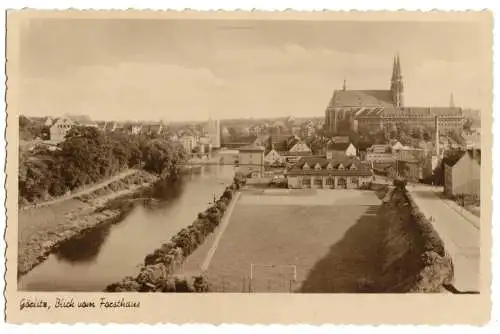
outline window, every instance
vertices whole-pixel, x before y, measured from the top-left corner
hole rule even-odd
[[[352,185],[353,184],[357,184],[359,181],[357,177],[352,177],[351,180]]]
[[[303,178],[302,181],[302,185],[306,186],[310,186],[311,184],[311,180],[308,178]]]
[[[339,170],[344,170],[344,166],[341,164],[339,164],[338,167]]]
[[[315,166],[316,171],[317,170],[321,170],[321,166],[318,162]]]
[[[303,169],[306,170],[310,169],[310,168],[306,162],[303,166]]]
[[[314,183],[315,185],[320,186],[322,185],[322,178],[315,178]]]
[[[327,185],[333,185],[333,183],[334,179],[330,177],[328,179],[327,177],[326,184]]]
[[[347,185],[346,179],[342,178],[339,178],[337,183],[338,183],[339,186],[343,186]]]
[[[327,166],[328,171],[329,170],[332,170],[333,168],[330,162]]]

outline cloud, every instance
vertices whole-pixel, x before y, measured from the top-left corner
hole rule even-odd
[[[85,112],[96,118],[121,119],[163,119],[172,120],[205,119],[210,112],[214,117],[252,117],[293,115],[300,116],[322,116],[335,88],[340,89],[345,78],[349,89],[389,89],[393,55],[389,49],[386,54],[358,54],[346,53],[324,48],[307,49],[297,44],[285,44],[281,46],[263,46],[252,48],[225,47],[209,50],[198,67],[184,65],[157,63],[122,63],[115,66],[91,66],[83,67],[61,78],[31,79],[24,82],[22,96],[24,112],[33,114],[30,110],[41,110],[35,114],[62,114],[68,112]],[[417,58],[410,54],[401,54],[403,76],[405,81],[405,98],[407,103],[415,106],[438,105],[448,105],[450,92],[454,93],[456,103],[467,106],[479,106],[487,93],[482,83],[486,77],[467,63],[447,62]]]
[[[216,76],[208,68],[188,68],[171,64],[122,63],[116,66],[91,66],[83,67],[63,77],[42,79],[40,78],[24,80],[21,88],[22,110],[28,114],[40,109],[42,114],[63,114],[68,112],[87,113],[96,118],[100,116],[109,118],[122,119],[143,117],[154,118],[168,118],[169,114],[175,114],[180,115],[187,110],[203,110],[207,113],[206,105],[210,100],[211,94],[224,86],[225,81]]]

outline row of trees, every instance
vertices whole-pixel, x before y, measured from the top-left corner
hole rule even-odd
[[[105,134],[97,129],[89,127],[75,127],[68,132],[65,140],[58,145],[58,149],[54,151],[42,148],[33,153],[20,150],[19,173],[19,200],[24,203],[47,199],[51,196],[60,196],[80,187],[95,183],[128,168],[143,168],[149,172],[159,175],[164,178],[169,178],[177,175],[179,171],[179,166],[186,158],[183,148],[179,145],[168,140],[160,138],[153,138],[142,135],[131,135],[116,133]]]
[[[196,250],[215,229],[219,224],[238,187],[235,183],[226,189],[221,197],[205,211],[198,214],[197,219],[189,226],[183,229],[171,238],[170,242],[164,244],[153,252],[145,257],[144,266],[139,274],[135,277],[127,277],[119,282],[110,285],[105,289],[109,292],[137,291],[144,292],[208,292],[208,284],[204,276],[182,277],[176,275],[176,273],[181,267],[186,258]]]

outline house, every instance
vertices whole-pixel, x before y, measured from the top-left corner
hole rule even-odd
[[[327,145],[326,154],[326,159],[330,159],[335,156],[341,156],[354,157],[357,155],[357,151],[356,147],[350,142],[349,141],[345,142],[331,142],[331,143]]]
[[[141,124],[137,124],[129,123],[123,126],[125,127],[123,128],[124,132],[125,132],[131,135],[137,135],[141,133],[142,131],[142,126]]]
[[[283,151],[288,150],[290,145],[295,142],[300,140],[301,139],[297,136],[293,135],[269,135],[268,138],[267,148],[270,149],[274,148],[275,149]]]
[[[305,143],[297,136],[270,136],[268,144],[268,150],[275,150],[284,160],[284,162],[290,163],[294,163],[303,157],[312,156],[312,152],[309,146]]]
[[[307,121],[301,125],[300,135],[304,138],[309,138],[313,136],[315,132],[315,130],[314,123],[310,120]]]
[[[264,147],[255,145],[249,145],[240,148],[238,156],[238,170],[246,175],[251,175],[251,177],[262,177],[264,173]]]
[[[184,149],[186,153],[190,154],[197,146],[197,139],[195,136],[189,135],[185,134],[187,135],[182,135],[179,139],[180,142]]]
[[[153,123],[151,124],[145,124],[142,126],[142,130],[145,134],[152,135],[161,135],[165,130],[165,128],[163,124],[161,123]]]
[[[286,171],[289,188],[321,188],[332,189],[339,188],[343,189],[364,187],[369,185],[373,177],[373,173],[369,163],[363,162],[354,157],[337,157],[333,159],[329,159],[322,157],[312,157],[310,158],[304,158],[298,161],[293,167]]]
[[[227,165],[231,165],[236,164],[238,163],[238,159],[239,151],[237,150],[229,150],[225,148],[223,148],[217,153],[220,157],[220,164]]]
[[[366,156],[366,160],[375,163],[391,163],[395,161],[396,157],[392,149],[391,145],[375,144],[370,147],[367,150]]]
[[[49,130],[50,134],[50,140],[58,142],[58,141],[62,141],[65,139],[66,135],[75,125],[75,123],[70,119],[66,117],[61,117],[56,119],[52,125]]]
[[[398,141],[396,140],[392,140],[390,143],[393,151],[397,151],[404,148],[404,145]]]
[[[265,147],[269,137],[268,135],[260,135],[255,139],[254,144],[259,146],[263,146]]]
[[[265,164],[272,165],[278,163],[276,164],[281,164],[285,162],[285,158],[280,155],[275,149],[270,149],[265,152],[264,161]]]
[[[52,126],[53,122],[54,124],[54,120],[53,118],[49,116],[50,117],[47,117],[44,123],[44,126],[48,127]]]
[[[117,128],[117,123],[115,122],[105,122],[103,130],[107,132],[114,132]]]
[[[444,191],[446,195],[454,195],[463,194],[480,196],[480,184],[481,162],[481,150],[475,149],[453,152],[453,154],[449,154],[443,158],[444,170]]]

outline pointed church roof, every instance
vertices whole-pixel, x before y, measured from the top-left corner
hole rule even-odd
[[[396,73],[397,77],[401,77],[401,64],[399,60],[399,53],[396,57]]]
[[[333,108],[338,107],[343,107],[347,106],[352,107],[382,107],[385,109],[394,110],[394,105],[392,99],[392,94],[390,90],[347,90],[345,91],[335,91],[333,96],[330,102],[329,107]]]
[[[393,66],[392,79],[393,81],[396,77],[396,69],[397,65],[396,56],[394,56],[393,61]]]

